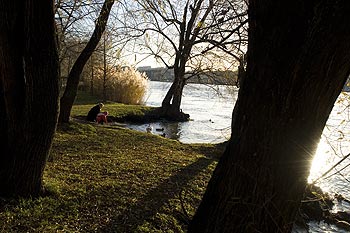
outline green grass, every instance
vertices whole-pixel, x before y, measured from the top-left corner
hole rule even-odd
[[[186,232],[187,214],[191,217],[199,203],[216,163],[216,159],[222,152],[224,147],[206,144],[188,145],[158,136],[107,125],[81,124],[73,121],[58,128],[55,137],[50,158],[47,164],[44,176],[44,185],[50,195],[36,199],[8,200],[0,200],[0,232]],[[83,112],[85,104],[73,107],[76,113]]]
[[[101,111],[108,111],[109,113],[109,117],[113,117],[118,120],[120,121],[124,121],[124,119],[131,119],[129,118],[141,119],[148,113],[152,111],[155,108],[139,105],[126,105],[118,103],[106,103],[102,109]],[[80,105],[74,105],[72,109],[71,116],[74,117],[80,116],[80,117],[84,116],[85,117],[93,105],[89,104],[82,104]]]
[[[110,117],[114,117],[116,120],[123,121],[127,119],[135,120],[140,121],[144,118],[145,114],[151,113],[155,108],[141,105],[128,105],[108,101],[103,105],[105,105],[102,109],[102,111],[108,111]],[[101,100],[86,93],[82,92],[78,92],[78,95],[72,109],[71,114],[72,117],[85,117],[90,109],[99,102],[103,102]]]

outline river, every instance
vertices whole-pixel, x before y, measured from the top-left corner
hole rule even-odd
[[[184,143],[217,143],[225,141],[229,138],[232,111],[237,98],[238,88],[218,85],[189,84],[185,86],[182,102],[182,108],[183,112],[190,114],[191,121],[185,122],[160,122],[151,124],[153,133],[158,134],[165,134],[166,137],[179,140]],[[349,93],[342,93],[335,105],[325,128],[316,153],[313,160],[310,158],[311,169],[310,171],[309,182],[316,180],[330,168],[346,155],[350,153],[350,98]],[[323,190],[332,194],[338,193],[350,200],[350,190],[349,186],[350,178],[350,167],[345,167],[350,163],[350,159],[346,159],[344,162],[322,179],[316,182]],[[145,104],[149,106],[159,106],[171,83],[150,81]],[[310,223],[310,232],[327,232],[331,233],[342,232],[346,232],[334,226],[326,224],[322,223]],[[334,211],[350,211],[350,206],[345,202],[338,204],[334,207]],[[148,124],[141,124],[137,125],[130,125],[127,127],[145,132]],[[295,229],[295,232],[302,232],[302,231]]]
[[[237,97],[238,89],[233,87],[229,87],[222,85],[215,85],[189,84],[185,86],[181,106],[183,112],[190,114],[190,121],[186,122],[166,122],[152,123],[153,133],[157,134],[161,134],[165,133],[166,137],[179,140],[184,143],[217,143],[225,141],[229,139],[231,119],[232,110]],[[146,101],[145,105],[159,107],[171,83],[165,82],[149,81],[149,90],[146,96]],[[146,131],[147,124],[142,124],[138,125],[131,125],[130,128],[142,131]],[[159,129],[164,129],[164,131],[159,131]]]

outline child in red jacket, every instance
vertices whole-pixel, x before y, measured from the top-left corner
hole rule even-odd
[[[97,114],[96,118],[96,122],[99,124],[107,123],[107,118],[108,112],[101,112]]]

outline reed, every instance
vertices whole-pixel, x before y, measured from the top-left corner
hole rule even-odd
[[[102,71],[97,73],[94,86],[94,93],[102,97],[105,91],[106,100],[127,104],[134,104],[138,105],[143,104],[145,100],[145,96],[148,86],[147,77],[145,74],[141,73],[133,68],[128,67],[124,68],[117,67],[108,69],[107,76],[106,80],[104,81]]]

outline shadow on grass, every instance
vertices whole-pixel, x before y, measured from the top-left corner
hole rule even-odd
[[[179,194],[189,183],[192,180],[202,171],[215,161],[207,158],[199,158],[197,161],[179,170],[177,173],[165,180],[156,187],[152,189],[146,194],[128,207],[118,215],[113,217],[109,224],[98,231],[101,232],[136,232],[141,225],[146,221],[152,221],[152,217],[161,212],[163,207],[172,205],[169,202],[172,199],[179,199]],[[170,214],[178,216],[175,216],[179,222],[183,222],[183,219],[179,218],[179,211],[176,213],[175,207],[171,206],[169,209]],[[161,226],[154,226],[152,222],[154,228],[161,228]]]

